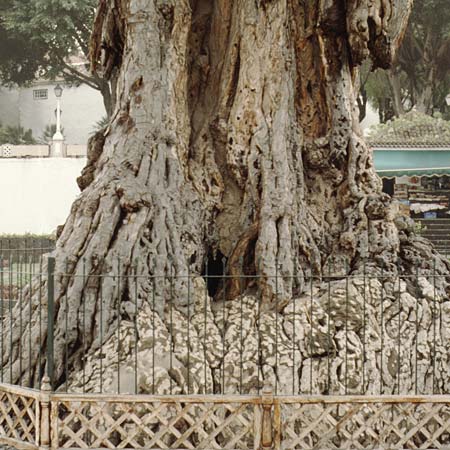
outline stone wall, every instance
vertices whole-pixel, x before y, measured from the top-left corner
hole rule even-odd
[[[53,156],[51,150],[51,145],[15,145],[5,144],[0,147],[0,158],[10,158],[41,157],[46,157]],[[64,144],[64,155],[68,157],[86,157],[87,151],[87,145],[81,144]]]

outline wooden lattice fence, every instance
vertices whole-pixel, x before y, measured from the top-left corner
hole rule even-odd
[[[112,448],[137,449],[234,449],[244,450],[345,449],[450,449],[450,396],[393,396],[321,397],[273,396],[269,390],[258,396],[168,396],[88,394],[63,394],[49,392],[49,383],[44,383],[42,391],[0,384],[0,443],[20,449],[89,449]]]
[[[52,431],[51,448],[111,448],[182,449],[248,449],[259,448],[261,415],[259,411],[258,397],[235,397],[223,398],[211,396],[201,397],[176,397],[134,396],[118,395],[113,397],[81,395],[77,396],[64,394],[60,396],[56,395],[52,397],[51,427]]]
[[[0,443],[22,449],[32,449],[39,448],[41,434],[40,430],[41,420],[41,408],[46,399],[39,391],[1,384],[0,387]]]
[[[279,423],[274,426],[281,429],[281,441],[275,444],[275,448],[290,449],[410,449],[450,449],[450,396],[428,396],[412,397],[391,396],[371,397],[367,396],[347,397],[321,397],[315,398],[281,397],[276,399],[275,409],[279,409]]]

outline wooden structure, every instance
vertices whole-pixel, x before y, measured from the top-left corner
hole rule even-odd
[[[407,144],[403,145],[379,145],[373,144],[374,163],[378,174],[383,180],[383,190],[395,198],[402,204],[406,206],[405,210],[414,218],[427,218],[430,213],[435,218],[450,218],[450,146],[446,145],[439,146],[435,145],[412,146]]]
[[[47,378],[41,391],[0,384],[0,443],[20,449],[97,449],[101,448],[148,449],[239,449],[243,450],[294,449],[423,449],[450,448],[450,396],[340,396],[303,397],[299,396],[273,396],[269,389],[256,396],[169,396],[88,394],[66,394],[52,393]]]

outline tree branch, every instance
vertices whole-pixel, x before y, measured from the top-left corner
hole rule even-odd
[[[93,77],[90,77],[86,75],[75,69],[64,61],[61,62],[65,69],[62,71],[66,70],[69,71],[69,76],[70,74],[73,76],[79,79],[84,83],[97,90],[101,90],[99,85]]]

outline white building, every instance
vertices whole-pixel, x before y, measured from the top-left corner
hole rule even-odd
[[[46,127],[56,123],[55,111],[56,107],[56,98],[54,92],[54,88],[57,82],[41,81],[33,83],[30,87],[16,88],[11,89],[4,87],[0,88],[0,121],[1,125],[20,126],[26,129],[32,129],[34,139],[40,139]],[[61,99],[61,107],[62,113],[61,120],[66,144],[86,144],[88,138],[95,126],[106,114],[102,97],[99,91],[93,89],[86,85],[69,87],[60,82],[64,89]]]
[[[0,147],[0,190],[4,193],[0,226],[0,234],[9,233],[19,234],[26,233],[46,234],[54,232],[57,226],[65,222],[73,201],[80,192],[75,180],[86,163],[85,157],[87,140],[98,122],[106,115],[101,94],[97,91],[85,85],[70,87],[58,81],[64,88],[61,100],[61,122],[66,145],[67,158],[50,158],[49,147],[45,145],[35,146],[15,146],[13,158],[6,157],[4,149]],[[12,88],[0,87],[0,121],[2,125],[17,126],[32,130],[34,139],[40,140],[46,127],[56,123],[56,108],[57,102],[54,90],[57,82],[35,82],[28,88]]]

